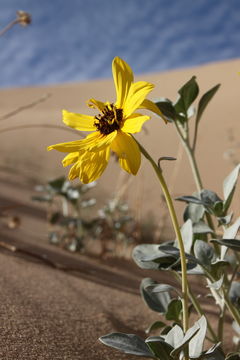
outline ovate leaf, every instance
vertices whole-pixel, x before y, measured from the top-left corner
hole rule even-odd
[[[208,104],[211,100],[219,88],[220,86],[220,84],[218,84],[205,93],[201,98],[198,105],[196,120],[196,124],[198,127],[198,124],[202,116],[202,115]]]
[[[240,170],[240,164],[238,164],[235,168],[227,177],[224,181],[223,185],[224,201],[224,211],[226,212],[230,205],[234,194],[235,189],[239,174]]]
[[[146,334],[148,334],[152,331],[160,329],[166,326],[166,324],[161,321],[156,321],[153,323],[145,330]]]
[[[169,304],[171,300],[169,293],[167,291],[159,293],[155,293],[148,289],[156,285],[159,285],[155,281],[149,278],[144,278],[141,283],[140,288],[140,292],[143,299],[150,309],[159,313],[162,314],[166,313]]]
[[[197,83],[196,80],[196,76],[193,76],[187,83],[183,85],[183,86],[178,92],[180,96],[174,106],[177,113],[183,113],[186,117],[189,108],[193,102],[194,102],[197,97],[199,92],[199,88]]]
[[[205,211],[203,205],[194,203],[189,203],[186,208],[184,212],[184,221],[186,221],[189,219],[191,219],[194,224],[199,222],[203,217]]]
[[[165,316],[167,320],[179,321],[181,312],[182,312],[182,303],[180,299],[172,299],[169,304],[168,306],[167,313],[166,312]]]
[[[211,246],[207,243],[201,240],[196,240],[194,246],[194,254],[202,266],[210,267],[215,258],[215,253],[213,247]]]
[[[154,293],[166,292],[173,291],[177,293],[177,294],[181,296],[181,294],[178,289],[173,286],[172,286],[168,284],[159,284],[155,285],[154,284],[151,288],[150,286],[150,290]]]
[[[156,102],[155,103],[163,114],[169,121],[173,121],[175,120],[177,115],[174,107],[171,101],[165,98],[163,98]]]
[[[240,306],[240,282],[234,281],[233,281],[231,285],[229,293],[229,297],[231,301],[235,306],[239,308]]]
[[[205,317],[203,316],[195,323],[199,326],[199,330],[191,340],[190,339],[189,346],[189,355],[191,359],[197,359],[201,356],[203,349],[204,342],[206,334],[207,326],[207,322]]]
[[[212,233],[213,231],[204,221],[200,221],[196,223],[193,226],[193,230],[194,234],[203,234]]]
[[[224,236],[223,234],[224,239],[233,239],[235,238],[240,227],[240,217],[238,217],[234,223],[224,231]],[[221,250],[221,259],[223,259],[226,253],[227,249],[227,247],[222,247]]]
[[[173,349],[172,346],[165,342],[164,338],[159,336],[154,336],[156,337],[150,337],[146,339],[146,343],[153,353],[158,359],[165,360],[169,360],[171,359],[170,354]]]
[[[219,280],[215,281],[216,282],[210,283],[206,286],[210,288],[211,288],[215,290],[219,290],[221,287],[223,283],[224,277],[224,275],[222,275]]]
[[[184,245],[184,248],[186,253],[190,253],[191,251],[192,244],[193,240],[193,229],[192,222],[189,218],[183,225],[181,228],[181,233]]]
[[[141,356],[153,358],[155,358],[155,357],[143,340],[139,336],[132,334],[116,333],[112,333],[101,337],[99,339],[102,343],[106,345],[117,349],[126,353]]]

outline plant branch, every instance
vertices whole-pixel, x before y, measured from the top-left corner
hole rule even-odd
[[[76,134],[76,131],[72,129],[68,128],[66,128],[62,126],[47,124],[31,124],[29,125],[22,125],[14,126],[6,128],[0,130],[0,134],[11,131],[19,130],[29,128],[50,128],[55,129],[68,131]],[[80,136],[82,136],[81,133]],[[79,136],[79,131],[78,134]]]
[[[41,103],[47,100],[47,99],[52,95],[48,93],[48,94],[43,95],[43,96],[29,104],[21,106],[18,108],[4,115],[0,116],[0,121],[6,120],[7,119],[25,110],[33,107],[40,103]]]
[[[161,170],[152,158],[144,148],[138,142],[135,138],[134,138],[138,145],[140,150],[147,160],[151,163],[158,178],[167,203],[172,222],[173,226],[178,242],[180,254],[181,262],[182,281],[183,307],[183,329],[185,333],[188,329],[189,324],[188,313],[188,290],[187,271],[186,260],[183,240],[182,237],[175,210],[173,204],[172,199],[169,193],[167,185],[164,178]]]

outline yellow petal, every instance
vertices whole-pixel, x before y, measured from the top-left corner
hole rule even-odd
[[[61,152],[79,152],[81,147],[81,145],[84,140],[79,140],[70,142],[62,143],[61,143],[49,146],[47,149],[49,151],[54,149],[57,150]]]
[[[133,74],[131,69],[129,65],[119,57],[115,57],[112,63],[112,69],[113,77],[115,85],[117,98],[116,103],[116,107],[119,108],[123,108],[124,106],[125,101],[128,95],[129,90],[133,81]]]
[[[128,134],[118,130],[118,134],[114,140],[111,145],[111,149],[115,152],[116,152],[119,158],[119,162],[121,166],[123,169],[131,174],[136,175],[140,166],[141,160],[141,154],[138,146],[134,139],[133,139],[131,135]]]
[[[70,153],[64,157],[64,159],[62,161],[63,166],[65,167],[72,164],[78,160],[79,156],[79,152],[73,152],[71,153]]]
[[[139,107],[139,109],[146,109],[151,111],[157,114],[158,115],[167,123],[167,121],[163,114],[155,103],[147,99],[145,99]]]
[[[93,98],[92,97],[89,101],[88,99],[87,105],[91,108],[97,109],[101,111],[105,108],[106,104]]]
[[[101,176],[107,165],[109,160],[110,154],[110,147],[105,148],[105,149],[98,152],[93,152],[95,153],[90,152],[86,153],[82,156],[80,156],[80,158],[79,162],[80,166],[79,177],[82,182],[86,184],[92,182],[96,180]]]
[[[68,175],[69,180],[73,180],[79,177],[80,167],[80,161],[77,161],[71,168]]]
[[[122,128],[120,129],[124,132],[129,133],[135,133],[140,132],[145,121],[149,120],[151,118],[148,116],[146,116],[136,113],[134,114],[133,114],[126,119]]]
[[[124,104],[123,113],[124,111],[124,117],[129,117],[143,102],[145,98],[148,94],[154,87],[154,85],[150,83],[144,81],[140,81],[131,85],[127,98]]]
[[[92,116],[91,116],[79,114],[68,112],[67,110],[63,110],[62,112],[63,118],[63,122],[68,126],[77,130],[82,131],[94,131],[97,129],[96,128],[93,123],[97,120]]]
[[[95,132],[90,134],[84,139],[65,143],[61,143],[49,146],[48,149],[49,150],[55,149],[61,152],[75,152],[94,151],[98,151],[102,150],[108,146],[113,140],[116,136],[118,131],[114,131],[108,135],[102,135],[98,132]]]

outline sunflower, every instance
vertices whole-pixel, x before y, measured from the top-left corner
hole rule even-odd
[[[98,110],[99,114],[94,116],[73,113],[63,110],[63,122],[70,127],[80,131],[94,132],[87,135],[85,139],[65,143],[61,143],[49,146],[48,151],[53,149],[69,154],[62,160],[63,166],[72,165],[68,176],[70,180],[78,178],[84,183],[88,183],[94,181],[101,176],[107,165],[112,151],[117,155],[121,167],[130,174],[136,175],[139,169],[141,161],[141,153],[139,147],[131,134],[140,132],[143,124],[151,117],[134,112],[138,109],[147,109],[163,117],[159,109],[152,101],[145,99],[149,92],[154,88],[153,84],[143,81],[134,82],[133,73],[129,65],[119,57],[115,57],[112,63],[112,70],[116,91],[116,95],[117,99],[115,103],[103,102],[93,99],[88,100],[88,106]]]

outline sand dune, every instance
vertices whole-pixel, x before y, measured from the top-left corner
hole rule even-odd
[[[137,289],[141,278],[148,275],[133,264],[115,262],[113,264],[68,254],[46,243],[46,223],[44,210],[30,200],[34,184],[44,182],[56,176],[67,174],[67,170],[61,167],[62,154],[53,151],[48,154],[46,147],[57,142],[76,140],[77,135],[61,129],[41,128],[36,127],[1,133],[0,181],[1,185],[0,195],[1,207],[13,206],[22,219],[22,227],[18,230],[12,231],[1,229],[1,241],[17,246],[18,252],[1,250],[1,330],[0,349],[1,359],[68,359],[124,359],[128,357],[97,343],[97,338],[109,332],[116,331],[135,333],[145,337],[144,330],[156,317],[142,302]],[[157,85],[152,95],[152,100],[163,96],[175,100],[177,89],[193,75],[197,76],[202,93],[220,82],[222,86],[203,117],[200,129],[197,155],[205,187],[211,189],[216,189],[221,196],[221,182],[233,167],[232,161],[223,157],[226,150],[231,149],[239,160],[239,110],[240,78],[237,74],[240,68],[240,61],[236,60],[191,69],[138,77],[138,79],[152,81]],[[91,113],[85,105],[85,101],[92,97],[102,100],[114,101],[115,96],[112,79],[78,84],[67,84],[56,86],[2,90],[0,98],[1,115],[6,114],[41,97],[43,94],[50,93],[51,97],[43,103],[19,113],[13,117],[0,123],[0,131],[10,126],[46,124],[61,125],[61,109],[65,108],[74,112]],[[144,160],[139,175],[130,178],[122,172],[117,164],[112,160],[99,182],[95,195],[103,202],[115,193],[123,183],[127,183],[126,196],[142,221],[148,212],[152,212],[156,217],[160,215],[160,220],[165,210],[157,181],[149,165]],[[179,154],[179,141],[172,126],[164,124],[160,119],[153,117],[146,126],[147,132],[142,132],[138,138],[156,159],[161,156],[173,156],[178,158],[178,162],[164,164],[164,172],[174,195],[189,194],[195,191],[195,187],[185,155]],[[206,305],[206,309],[214,314],[214,306]],[[239,202],[234,205],[239,214]],[[169,231],[163,237],[172,235]],[[177,206],[181,211],[182,205]]]
[[[236,158],[240,156],[239,139],[239,108],[240,78],[238,74],[240,63],[239,59],[222,63],[216,63],[205,66],[178,71],[140,76],[136,79],[146,80],[154,83],[156,87],[151,95],[151,99],[162,97],[176,99],[177,90],[193,75],[197,76],[202,94],[217,83],[221,83],[221,87],[201,120],[197,153],[197,157],[203,176],[203,183],[206,188],[215,189],[222,195],[221,185],[223,178],[233,169],[233,164],[225,156],[227,151],[233,151]],[[58,125],[64,127],[61,120],[61,109],[66,109],[75,112],[92,114],[91,110],[86,107],[85,102],[92,97],[102,100],[115,101],[115,93],[113,80],[109,80],[53,86],[2,90],[0,100],[1,114],[5,114],[16,108],[32,102],[47,93],[51,94],[50,98],[44,102],[30,109],[23,111],[11,118],[0,123],[1,129],[11,126],[41,124]],[[36,128],[30,128],[21,130],[3,133],[1,137],[1,144],[2,154],[0,162],[1,167],[13,169],[18,172],[23,173],[39,182],[44,182],[58,175],[67,174],[68,169],[62,169],[61,162],[63,154],[53,151],[48,153],[45,148],[51,144],[77,139],[78,135],[73,134],[62,129]],[[138,137],[155,159],[161,156],[171,156],[179,158],[178,162],[164,164],[164,171],[173,193],[176,195],[193,193],[195,187],[185,155],[181,158],[179,151],[179,141],[173,126],[164,124],[160,119],[153,116],[146,126],[147,134],[142,132]],[[131,177],[127,192],[127,196],[130,200],[132,207],[138,209],[139,216],[144,215],[150,211],[157,215],[161,209],[161,201],[157,181],[148,164],[143,160],[141,169],[136,177]],[[118,165],[112,160],[99,182],[98,192],[100,197],[108,197],[118,190],[119,183],[127,181],[128,176],[123,174]]]

